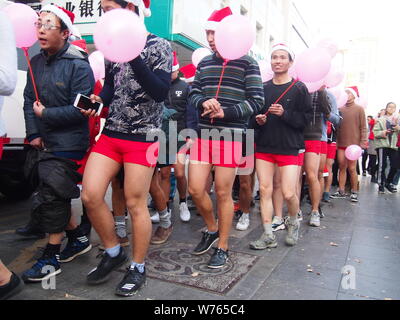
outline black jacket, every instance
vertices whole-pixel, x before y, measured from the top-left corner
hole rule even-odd
[[[177,121],[177,126],[178,134],[182,130],[186,128],[186,117],[188,101],[189,90],[189,86],[185,82],[178,78],[172,82],[168,95],[167,99],[165,101],[165,106],[169,109],[173,109],[177,111],[172,118],[173,120]]]
[[[64,47],[55,55],[48,57],[44,51],[32,58],[31,62],[39,96],[40,101],[47,108],[43,111],[43,115],[40,119],[33,113],[33,104],[36,99],[29,71],[27,75],[27,82],[24,93],[24,112],[27,138],[31,141],[38,137],[42,138],[46,149],[52,152],[63,151],[86,151],[89,145],[88,119],[80,113],[78,109],[72,106],[78,93],[88,96],[93,92],[94,84],[94,77],[86,55],[67,42]]]
[[[257,130],[256,135],[256,152],[284,155],[298,155],[299,150],[305,148],[304,143],[304,137],[303,132],[307,124],[312,118],[311,98],[305,85],[301,82],[297,82],[278,103],[282,105],[284,109],[284,114],[280,117],[268,113],[266,125],[258,126],[253,117],[251,126]],[[275,85],[271,80],[264,84],[265,106],[261,113],[265,113],[269,108],[290,85],[291,83],[280,85]]]

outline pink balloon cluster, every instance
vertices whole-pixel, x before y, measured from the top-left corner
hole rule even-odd
[[[32,46],[37,40],[36,29],[34,24],[38,19],[38,15],[32,8],[27,5],[18,3],[14,3],[9,5],[1,10],[6,13],[12,23],[15,35],[16,45],[19,48],[28,48]]]
[[[360,146],[356,145],[351,145],[347,147],[345,151],[345,155],[348,160],[355,161],[359,159],[362,155],[362,150]]]

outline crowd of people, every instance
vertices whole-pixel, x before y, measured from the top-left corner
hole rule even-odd
[[[288,72],[295,59],[295,53],[285,44],[276,44],[271,51],[272,80],[262,83],[258,62],[248,55],[229,62],[222,58],[215,44],[215,29],[222,19],[232,14],[229,7],[214,11],[206,23],[205,30],[208,42],[213,54],[204,58],[196,68],[192,65],[180,68],[178,58],[167,41],[149,32],[144,50],[138,57],[127,63],[105,62],[105,79],[96,83],[87,58],[87,50],[83,42],[69,43],[73,21],[73,14],[55,5],[47,5],[40,10],[36,27],[41,53],[33,57],[31,62],[35,85],[28,72],[24,108],[27,137],[32,148],[27,157],[25,170],[34,189],[30,222],[16,232],[22,235],[48,236],[48,242],[42,255],[34,265],[22,274],[22,280],[0,263],[0,298],[6,298],[18,291],[23,283],[40,282],[61,273],[61,263],[68,263],[91,250],[90,233],[93,227],[100,239],[103,252],[101,261],[87,276],[87,284],[98,285],[107,281],[112,271],[130,261],[124,247],[132,246],[130,266],[115,289],[118,296],[132,296],[146,281],[145,259],[150,244],[157,245],[167,242],[173,231],[171,215],[175,187],[170,184],[172,167],[179,197],[179,217],[185,223],[191,220],[187,195],[191,198],[206,227],[198,244],[193,250],[193,255],[203,255],[216,245],[207,266],[213,269],[224,268],[229,258],[229,237],[233,222],[237,218],[236,229],[243,231],[249,228],[255,181],[258,180],[262,233],[257,240],[248,244],[253,251],[278,247],[275,231],[287,229],[285,245],[294,246],[299,242],[300,221],[304,218],[300,205],[306,189],[310,199],[309,226],[319,227],[322,216],[321,201],[347,197],[346,184],[350,181],[350,200],[357,203],[359,187],[356,161],[346,159],[346,147],[357,145],[364,149],[362,173],[368,172],[379,185],[379,192],[396,192],[399,176],[399,121],[395,103],[389,103],[376,120],[369,116],[368,124],[364,109],[356,103],[359,94],[357,87],[347,88],[348,98],[346,106],[338,110],[334,96],[323,86],[311,95],[303,83],[291,77]],[[9,95],[16,73],[15,50],[7,20],[0,12],[1,75],[11,76],[0,81],[1,95]],[[148,0],[101,0],[102,8],[106,12],[119,8],[132,11],[144,18],[150,13]],[[99,138],[99,117],[94,110],[80,110],[72,105],[78,93],[107,106],[100,115],[106,119]],[[71,212],[71,199],[82,199],[83,213],[80,224]],[[338,191],[330,194],[336,159],[339,168]],[[239,191],[237,211],[231,196],[236,179]],[[112,190],[112,207],[108,206],[104,197],[110,185]],[[131,242],[126,227],[127,213],[132,221]],[[147,202],[150,193],[155,214],[150,215]],[[216,215],[210,193],[213,185],[217,207]],[[152,222],[159,225],[152,235]],[[287,206],[288,216],[284,217],[284,202]],[[186,82],[179,77],[179,71],[183,72]],[[61,252],[62,241],[66,235],[66,243]],[[5,48],[10,52],[3,57]]]

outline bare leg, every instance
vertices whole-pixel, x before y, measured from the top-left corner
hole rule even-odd
[[[275,170],[275,173],[273,179],[273,188],[272,199],[273,203],[274,215],[282,219],[283,217],[283,208],[284,202],[281,185],[281,181],[280,172],[279,170]]]
[[[304,165],[307,179],[310,189],[312,211],[318,211],[321,195],[320,186],[318,178],[318,174],[320,161],[320,157],[318,154],[311,152],[305,152],[305,160]]]
[[[347,164],[348,166],[347,160],[345,157],[345,150],[338,149],[337,153],[337,157],[339,164],[339,189],[343,194],[345,191],[345,187],[347,176]]]
[[[279,168],[281,176],[282,186],[282,190],[283,196],[286,201],[288,206],[289,216],[296,217],[300,210],[299,200],[296,194],[296,186],[298,179],[297,172],[298,174],[298,166],[286,166]]]

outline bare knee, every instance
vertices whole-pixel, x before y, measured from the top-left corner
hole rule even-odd
[[[283,193],[283,197],[285,201],[290,202],[295,200],[296,198],[297,197],[295,192],[293,191],[286,191],[288,190],[281,192]]]
[[[232,199],[232,195],[231,190],[227,190],[224,189],[220,190],[216,190],[216,194],[218,201],[225,201],[230,200]]]
[[[263,197],[271,197],[272,195],[273,189],[272,185],[270,186],[261,185],[259,186],[260,196]]]

